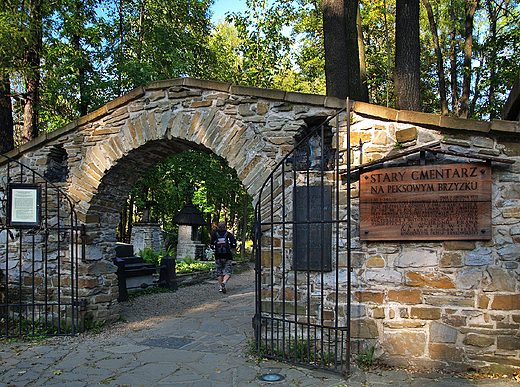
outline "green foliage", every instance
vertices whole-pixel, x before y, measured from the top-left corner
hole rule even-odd
[[[154,264],[155,266],[159,266],[160,264],[160,257],[159,253],[155,252],[155,250],[150,248],[146,248],[143,250],[139,250],[138,255],[139,256],[143,258],[144,262]]]
[[[238,33],[239,43],[238,49],[241,59],[241,69],[239,83],[260,87],[277,88],[280,84],[279,80],[291,67],[289,52],[293,42],[292,38],[283,33],[283,29],[292,21],[293,7],[290,3],[283,1],[270,3],[266,0],[246,0],[247,10],[243,13],[231,13],[228,17],[228,21],[232,21]]]
[[[359,355],[358,362],[359,366],[363,369],[366,370],[370,368],[373,364],[375,359],[373,358],[375,349],[372,345],[372,347],[366,349],[365,355]]]
[[[94,321],[93,315],[92,312],[89,312],[85,319],[85,329],[90,332],[96,334],[100,333],[106,321],[105,320],[101,321]]]
[[[251,230],[254,217],[254,212],[252,206],[252,200],[241,183],[235,171],[229,167],[224,159],[210,152],[198,151],[187,151],[176,155],[168,157],[150,169],[146,174],[141,177],[130,193],[129,201],[133,201],[138,211],[144,210],[146,200],[155,200],[159,205],[152,207],[152,217],[159,220],[167,232],[175,230],[177,226],[173,223],[173,219],[189,199],[202,211],[208,221],[218,222],[220,220],[226,220],[231,228],[236,227],[243,217],[244,205],[247,204],[248,208],[247,230]],[[208,228],[204,236],[208,240],[210,231]]]
[[[174,248],[170,247],[166,253],[161,247],[161,250],[157,253],[154,249],[150,248],[146,248],[143,250],[139,249],[138,256],[139,256],[143,258],[144,262],[153,264],[156,266],[160,266],[162,258],[166,256],[176,257],[175,256],[173,252]]]
[[[178,274],[185,273],[190,273],[194,272],[207,271],[214,268],[214,262],[202,261],[194,259],[188,256],[182,260],[176,261],[176,271]]]

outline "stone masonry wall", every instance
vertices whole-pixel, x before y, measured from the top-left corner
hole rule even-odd
[[[520,230],[520,162],[511,165],[492,162],[492,216],[493,238],[487,241],[403,242],[360,242],[359,237],[359,182],[355,182],[353,188],[353,219],[356,231],[352,243],[352,295],[352,336],[359,352],[363,354],[371,346],[376,347],[376,355],[393,364],[430,368],[463,370],[474,369],[492,372],[512,372],[520,368],[520,296],[519,292]],[[363,161],[368,162],[410,147],[440,140],[444,150],[520,160],[520,146],[517,135],[482,130],[477,126],[465,131],[380,120],[354,113],[351,128],[351,145],[356,146],[363,141]],[[454,156],[427,155],[427,164],[476,161]],[[417,165],[419,155],[415,154],[389,165]]]
[[[74,198],[79,218],[87,228],[87,261],[80,264],[80,297],[87,299],[87,311],[98,321],[116,321],[119,317],[116,268],[112,261],[120,210],[129,191],[141,174],[164,157],[188,149],[209,149],[227,160],[256,201],[258,190],[276,164],[295,145],[295,138],[304,132],[309,122],[326,117],[346,106],[346,101],[321,96],[262,89],[184,78],[152,83],[111,102],[97,111],[51,133],[43,135],[7,154],[42,172],[47,168],[50,147],[63,146],[67,153],[68,179],[59,185]],[[520,251],[520,163],[509,165],[493,163],[492,211],[493,237],[491,241],[401,242],[361,242],[359,238],[358,183],[353,183],[353,219],[354,224],[352,264],[352,335],[354,352],[375,346],[377,355],[389,363],[431,368],[476,369],[503,372],[520,368],[520,296],[518,283]],[[351,146],[363,143],[363,162],[376,160],[412,146],[440,140],[444,149],[501,157],[518,161],[520,157],[520,123],[515,121],[477,121],[395,110],[363,103],[352,102]],[[347,266],[344,250],[346,230],[340,237],[340,269],[344,274]],[[340,120],[340,138],[345,148],[346,121],[351,119],[344,114]],[[427,162],[466,161],[448,156]],[[412,155],[400,163],[417,163]],[[342,191],[339,201],[343,206],[347,199]],[[360,162],[360,155],[354,150],[354,160]]]

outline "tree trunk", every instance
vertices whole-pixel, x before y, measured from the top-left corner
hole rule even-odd
[[[471,83],[471,66],[473,42],[473,25],[474,15],[478,6],[478,0],[466,0],[465,36],[464,51],[463,80],[463,92],[461,98],[459,118],[468,118],[469,110],[469,99]]]
[[[345,14],[346,42],[347,51],[346,56],[348,64],[348,69],[347,67],[349,85],[348,86],[350,98],[356,101],[362,101],[361,83],[358,38],[357,14],[359,7],[358,0],[344,0]]]
[[[136,52],[136,56],[137,60],[141,60],[142,50],[142,46],[144,38],[144,29],[145,7],[145,0],[142,0],[141,3],[140,10],[139,25],[138,40],[138,44]]]
[[[421,111],[420,82],[420,51],[419,28],[419,0],[397,0],[396,7],[396,29],[395,80],[395,84],[397,99],[397,108],[403,110]]]
[[[357,34],[359,54],[360,76],[361,88],[361,92],[360,101],[369,102],[368,80],[366,66],[365,47],[362,29],[361,16],[360,8],[358,3],[357,15],[356,19],[357,29]]]
[[[452,2],[450,9],[450,20],[452,28],[450,32],[450,72],[451,94],[451,100],[452,110],[457,116],[459,115],[458,92],[458,82],[457,78],[458,74],[457,55],[457,48],[456,27],[454,6]]]
[[[347,56],[345,12],[344,0],[322,0],[323,28],[324,38],[325,60],[326,92],[328,96],[344,99],[350,95],[348,69],[349,64]]]
[[[40,75],[40,60],[42,44],[42,16],[40,0],[30,0],[30,11],[28,33],[28,43],[24,53],[25,79],[25,87],[24,122],[22,138],[22,143],[32,140],[38,136],[38,109],[39,97]]]
[[[495,6],[494,1],[488,0],[486,2],[486,6],[490,23],[490,36],[489,40],[492,46],[487,52],[489,56],[488,62],[489,70],[489,82],[488,101],[490,114],[490,118],[498,118],[498,109],[495,109],[496,86],[498,82],[496,81],[497,59],[495,44],[497,37],[497,24],[501,8],[505,10],[509,9],[509,1],[504,1]]]
[[[429,0],[422,0],[428,16],[431,33],[434,46],[437,64],[437,73],[439,81],[439,93],[441,112],[442,115],[448,115],[449,113],[446,90],[444,67],[442,53],[440,48],[437,29],[437,25],[434,16],[431,4]]]
[[[78,75],[78,79],[79,95],[80,97],[78,109],[81,116],[85,116],[88,112],[88,107],[89,103],[88,98],[86,91],[85,76],[85,69],[84,54],[81,47],[80,38],[76,33],[73,37],[73,42],[74,48],[76,55],[76,59]]]
[[[8,74],[0,74],[0,152],[5,153],[13,149],[14,149],[14,136],[12,110],[12,105],[10,95],[10,79]]]

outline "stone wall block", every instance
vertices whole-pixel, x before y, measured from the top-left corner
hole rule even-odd
[[[439,343],[431,343],[429,346],[429,357],[440,361],[444,363],[448,361],[454,363],[462,363],[465,359],[465,353],[464,349],[455,345],[451,345]],[[454,364],[447,367],[447,369],[453,369],[455,365]],[[462,366],[464,370],[467,367]]]
[[[520,339],[519,337],[511,336],[498,336],[497,339],[497,349],[506,350],[516,351],[520,350]]]
[[[376,322],[372,319],[366,318],[362,318],[358,319],[354,317],[351,323],[351,337],[354,338],[375,339],[379,337],[379,334]]]
[[[386,266],[386,262],[383,256],[379,255],[370,256],[366,261],[366,264],[367,268],[383,268]]]
[[[413,141],[417,139],[417,128],[415,127],[412,127],[404,129],[398,130],[395,133],[396,138],[397,142],[402,143]]]
[[[516,289],[517,278],[513,274],[506,270],[498,268],[488,268],[487,271],[490,276],[491,282],[484,290],[487,292],[514,292]]]
[[[492,254],[492,249],[487,247],[471,251],[466,253],[465,260],[465,264],[468,266],[481,266],[494,264],[494,258]]]
[[[394,284],[398,284],[402,283],[403,278],[402,273],[396,270],[390,268],[381,269],[367,270],[365,276],[366,281],[371,282],[377,282],[386,284],[390,283]]]
[[[466,325],[467,320],[466,316],[449,314],[443,314],[442,316],[442,320],[445,324],[450,325],[456,327],[462,327]]]
[[[416,268],[423,267],[433,267],[438,265],[438,261],[437,252],[433,250],[419,249],[413,250],[405,251],[400,255],[396,263],[396,267],[403,268],[408,268],[412,267]]]
[[[439,263],[439,267],[444,268],[449,268],[454,267],[454,268],[463,266],[463,258],[461,253],[459,252],[444,252],[442,253],[441,254],[441,258]]]
[[[443,289],[452,289],[456,287],[452,279],[445,275],[437,272],[433,273],[413,272],[406,272],[406,285],[416,287],[436,288]]]
[[[510,142],[499,142],[502,148],[501,150],[506,156],[515,157],[520,156],[520,143]]]
[[[476,289],[481,285],[483,277],[483,270],[479,267],[470,267],[468,268],[464,268],[456,272],[456,279],[455,283],[457,288],[464,289]]]
[[[411,307],[410,312],[410,317],[425,320],[439,320],[441,316],[441,309],[439,308],[423,307]]]
[[[387,295],[388,301],[393,302],[398,302],[404,304],[422,304],[422,291],[417,289],[410,289],[394,290],[389,290]]]
[[[395,355],[407,357],[419,357],[424,356],[425,352],[426,335],[425,332],[415,331],[408,331],[404,330],[399,332],[385,333],[383,340],[382,345],[387,355]]]
[[[481,348],[493,346],[495,345],[495,338],[492,336],[483,335],[474,333],[468,333],[464,341],[465,344],[468,345]]]
[[[430,342],[439,343],[456,343],[458,335],[458,331],[450,326],[433,321],[430,326]]]
[[[384,294],[383,292],[361,291],[356,291],[352,294],[354,294],[354,298],[357,302],[362,303],[369,303],[382,304],[384,299]]]
[[[505,310],[509,311],[514,310],[520,310],[520,294],[496,294],[493,299],[491,303],[490,308],[494,310]]]
[[[447,241],[443,243],[444,245],[445,250],[451,250],[449,251],[458,250],[474,250],[476,245],[474,241]]]
[[[514,244],[509,244],[497,250],[498,255],[499,255],[501,260],[511,261],[512,260],[518,261],[520,258],[520,247]]]

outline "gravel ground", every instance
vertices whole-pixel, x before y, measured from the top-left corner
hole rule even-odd
[[[206,303],[214,301],[226,296],[218,291],[218,282],[216,279],[212,280],[208,280],[202,283],[179,288],[177,291],[164,293],[148,294],[136,297],[121,303],[121,310],[122,320],[104,327],[96,335],[117,335],[124,334],[124,331],[129,330],[133,331],[148,328],[158,323],[183,314],[190,310],[201,307]],[[233,275],[229,281],[228,286],[228,295],[250,287],[254,284],[254,275],[253,264],[250,264],[250,269]],[[90,334],[87,331],[85,335]]]

